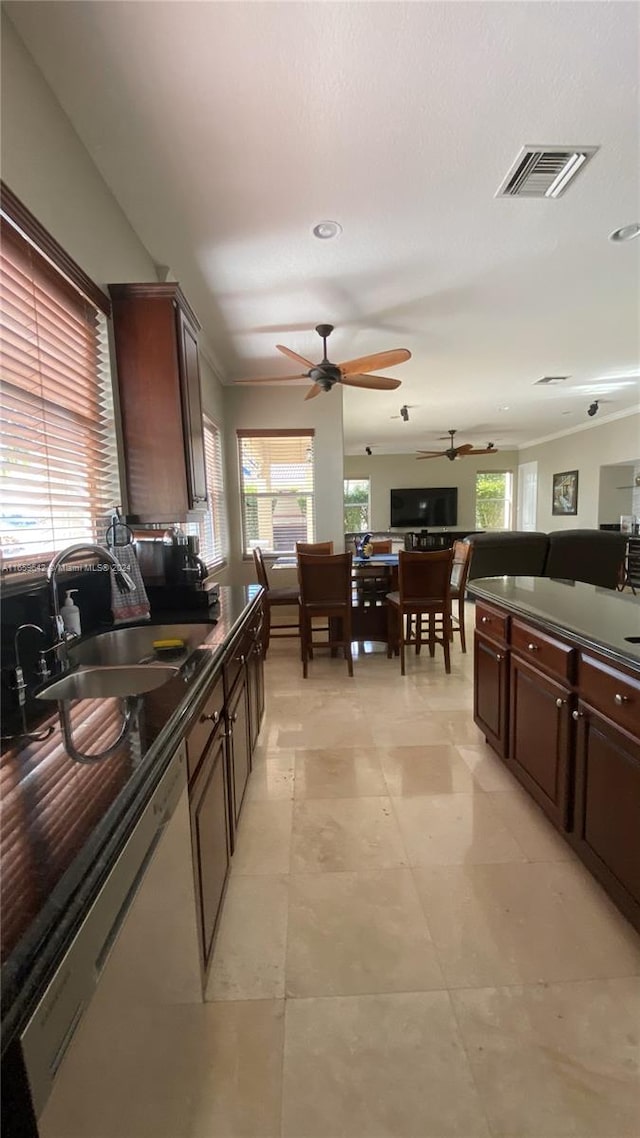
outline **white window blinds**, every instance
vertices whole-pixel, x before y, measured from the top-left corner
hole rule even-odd
[[[5,570],[11,571],[23,566],[41,569],[52,554],[77,540],[103,541],[111,510],[120,500],[112,392],[104,314],[2,217],[0,265],[1,306],[0,341],[2,419],[0,430],[0,542]]]
[[[315,537],[314,496],[314,432],[310,430],[266,431],[241,431],[238,435],[244,554],[249,554],[255,546],[260,546],[263,552],[276,554],[295,551],[295,541],[313,541]]]
[[[228,557],[228,532],[225,493],[224,486],[222,444],[220,431],[212,421],[204,415],[203,419],[208,508],[202,524],[201,549],[201,556],[208,566],[222,563]]]

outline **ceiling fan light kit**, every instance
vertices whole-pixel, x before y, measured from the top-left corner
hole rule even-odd
[[[458,446],[454,446],[454,437],[457,432],[456,430],[449,430],[448,433],[450,437],[450,445],[447,449],[440,451],[420,452],[416,457],[420,459],[438,457],[446,457],[449,461],[453,461],[458,458],[473,455],[496,454],[497,450],[492,442],[488,442],[486,448],[475,448],[472,443],[462,444]]]
[[[395,390],[401,385],[401,381],[389,377],[371,374],[371,369],[392,367],[411,358],[411,353],[408,349],[402,348],[376,353],[337,364],[328,361],[326,342],[333,330],[333,324],[320,324],[315,328],[323,343],[323,359],[316,364],[283,345],[276,345],[277,350],[308,370],[294,376],[268,377],[257,377],[253,379],[239,380],[235,382],[249,384],[267,382],[291,381],[306,378],[312,380],[312,386],[304,400],[316,397],[322,391],[329,392],[337,383],[346,386],[376,390]]]

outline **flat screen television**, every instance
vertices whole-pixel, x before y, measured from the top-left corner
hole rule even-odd
[[[435,487],[431,488],[419,488],[391,489],[391,515],[390,526],[395,527],[409,527],[452,526],[457,525],[457,487]]]

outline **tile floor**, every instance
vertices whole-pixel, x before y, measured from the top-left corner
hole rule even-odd
[[[304,682],[293,641],[272,642],[266,667],[266,715],[247,795],[207,993],[207,1052],[211,1059],[193,1095],[189,1138],[639,1138],[640,939],[488,747],[472,721],[472,653],[463,656],[456,638],[451,675],[446,677],[441,657],[409,657],[406,677],[380,652],[357,659],[351,680],[343,662],[318,653]]]

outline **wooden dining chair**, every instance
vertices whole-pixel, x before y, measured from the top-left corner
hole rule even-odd
[[[355,572],[354,579],[356,598],[357,604],[374,603],[383,603],[389,588],[389,573],[385,567],[368,566],[364,564],[359,564]],[[392,553],[392,539],[385,539],[371,542],[371,555]]]
[[[464,612],[465,593],[470,564],[472,546],[462,541],[456,541],[453,546],[453,558],[451,570],[450,586],[452,609],[457,601],[457,614],[452,611],[451,627],[452,633],[459,632],[461,640],[461,651],[466,654],[466,642]]]
[[[351,588],[352,556],[351,552],[337,555],[310,554],[300,553],[298,557],[298,576],[299,580],[301,652],[303,677],[307,679],[309,659],[313,659],[313,647],[321,644],[332,649],[342,647],[347,664],[349,676],[353,676],[352,642],[352,605]],[[319,641],[313,639],[313,619],[319,617],[326,618],[328,623],[326,628],[315,630],[327,632],[327,640]]]
[[[372,554],[391,554],[392,550],[392,539],[383,539],[385,540],[371,541],[372,549]]]
[[[417,656],[423,642],[428,643],[430,656],[434,657],[436,644],[441,644],[444,652],[446,674],[450,674],[451,606],[451,588],[450,583],[453,549],[429,553],[399,550],[398,579],[398,590],[387,594],[388,614],[388,658],[399,649],[401,668],[401,675],[405,675],[405,644],[415,644]],[[427,641],[423,641],[422,616],[428,617]]]
[[[333,555],[334,551],[334,544],[332,540],[325,542],[310,543],[298,542],[295,543],[296,554],[300,553],[318,555]]]
[[[300,634],[299,617],[299,589],[295,586],[271,588],[262,552],[260,547],[255,547],[253,551],[254,560],[258,581],[265,591],[264,601],[265,631],[263,642],[263,653],[266,658],[271,636],[275,638],[298,638]],[[280,606],[295,606],[297,619],[295,623],[271,624],[272,608]],[[296,631],[287,631],[294,628]]]

